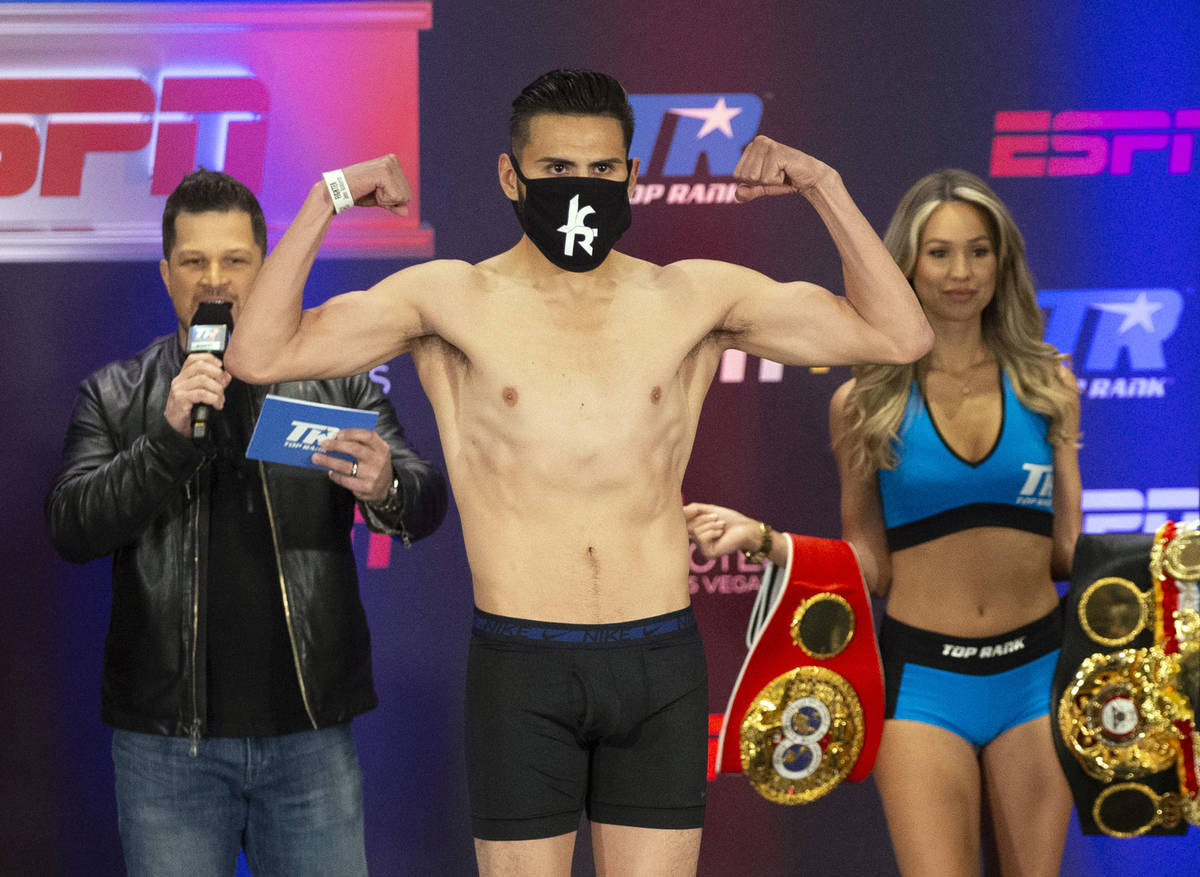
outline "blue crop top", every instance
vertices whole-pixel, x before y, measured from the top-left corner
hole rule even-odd
[[[889,551],[896,551],[966,529],[987,526],[1007,527],[1052,536],[1053,449],[1047,440],[1048,418],[1023,406],[1012,389],[1008,376],[1002,369],[1002,424],[996,444],[980,462],[970,463],[951,450],[939,432],[916,382],[912,384],[900,428],[896,449],[900,461],[896,469],[879,469],[878,480]]]

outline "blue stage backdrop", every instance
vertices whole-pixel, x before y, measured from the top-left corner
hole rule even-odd
[[[799,197],[732,205],[729,174],[741,146],[758,131],[807,150],[837,168],[870,221],[882,232],[901,193],[919,176],[944,166],[966,167],[991,181],[1024,231],[1052,342],[1071,354],[1083,391],[1085,528],[1093,532],[1151,531],[1163,520],[1197,515],[1197,280],[1200,276],[1200,67],[1200,14],[1195,3],[988,2],[973,4],[840,0],[570,4],[433,0],[425,3],[237,4],[0,4],[0,320],[12,342],[5,371],[3,433],[9,458],[3,507],[5,629],[1,637],[0,874],[121,874],[107,729],[98,722],[99,668],[109,609],[109,562],[68,566],[51,551],[40,516],[78,381],[103,363],[130,355],[174,326],[153,253],[163,192],[185,158],[256,175],[275,238],[320,172],[388,149],[404,156],[421,193],[413,220],[372,226],[377,217],[357,210],[314,270],[307,301],[361,287],[427,254],[476,261],[511,246],[520,232],[494,176],[512,96],[533,77],[556,66],[591,66],[614,72],[634,95],[643,178],[624,250],[660,262],[701,255],[741,262],[774,277],[841,286],[837,253],[812,210]],[[365,781],[369,857],[376,874],[474,874],[463,773],[461,693],[472,596],[458,522],[453,511],[440,531],[407,551],[354,526],[382,705],[357,721]],[[848,372],[784,368],[752,358],[728,357],[708,396],[685,485],[686,497],[736,505],[784,530],[838,536],[836,475],[827,437],[827,400]],[[764,801],[738,776],[712,781],[701,874],[896,874],[873,783],[845,785],[814,805],[787,808]],[[711,713],[721,713],[744,654],[743,632],[761,570],[735,559],[711,565],[693,558],[692,593],[709,652]],[[1155,874],[1200,860],[1196,831],[1181,838],[1125,841],[1083,837],[1072,827],[1063,874]],[[440,459],[433,417],[406,358],[376,370],[418,449]],[[379,41],[392,46],[346,74],[345,29],[333,17],[383,11]],[[75,105],[30,97],[29,80],[106,80],[116,89]],[[145,29],[147,8],[178,22],[120,42],[102,25],[107,16]],[[92,33],[45,23],[82,10],[101,25]],[[204,39],[170,38],[195,19],[207,21]],[[79,139],[49,135],[82,121],[97,127]],[[270,24],[299,15],[305,34]],[[580,854],[576,873],[593,873]]]

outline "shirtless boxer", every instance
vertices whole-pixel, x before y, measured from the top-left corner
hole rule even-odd
[[[625,93],[612,77],[588,71],[555,71],[530,84],[513,103],[511,153],[499,155],[499,182],[526,232],[512,249],[476,264],[440,259],[400,270],[365,291],[348,292],[302,312],[302,288],[335,211],[329,184],[317,182],[259,275],[224,362],[234,375],[254,383],[353,374],[409,352],[434,411],[462,524],[476,604],[466,695],[468,773],[477,856],[482,874],[569,874],[579,813],[586,805],[598,874],[694,874],[704,807],[708,704],[704,659],[689,604],[687,532],[679,497],[703,399],[724,350],[732,347],[793,365],[913,361],[930,348],[931,333],[911,288],[830,166],[760,135],[747,147],[734,172],[739,200],[801,192],[821,216],[842,256],[846,298],[806,282],[778,283],[750,269],[711,260],[689,260],[661,266],[608,250],[627,225],[639,161],[626,159],[634,125]],[[404,214],[411,192],[394,155],[342,169],[353,202]]]

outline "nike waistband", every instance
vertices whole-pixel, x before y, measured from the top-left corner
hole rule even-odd
[[[691,606],[681,610],[652,617],[622,622],[593,625],[574,624],[522,619],[492,614],[475,608],[472,635],[477,638],[551,645],[592,646],[603,645],[640,644],[652,642],[696,630],[696,620]]]

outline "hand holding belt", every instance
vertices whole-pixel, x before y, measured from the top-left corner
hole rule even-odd
[[[878,749],[885,707],[880,655],[874,634],[869,596],[854,552],[848,542],[777,533],[788,540],[788,564],[782,571],[767,563],[747,634],[749,651],[730,698],[718,746],[716,773],[744,772],[755,790],[773,802],[790,804],[811,802],[825,795],[846,778],[857,782],[868,776]]]

